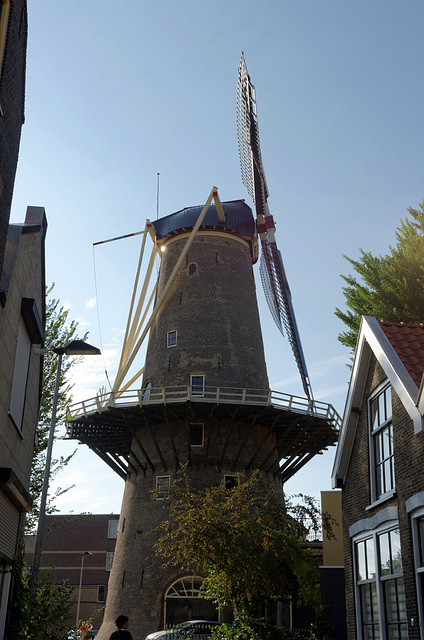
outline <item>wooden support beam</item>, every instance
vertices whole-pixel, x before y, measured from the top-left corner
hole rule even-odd
[[[154,320],[164,301],[170,287],[175,278],[186,255],[190,247],[194,240],[198,230],[201,225],[213,198],[217,192],[216,187],[213,188],[187,241],[182,252],[177,261],[171,274],[160,295],[157,300],[156,304],[150,317],[139,339],[121,372],[116,378],[113,389],[115,391],[119,390],[122,383],[149,330]]]
[[[175,465],[176,471],[178,470],[180,465],[179,458],[175,441],[175,431],[174,427],[169,424],[166,406],[163,406],[163,412],[165,420],[166,423],[170,433],[171,443],[175,459]]]
[[[146,424],[148,427],[154,444],[157,452],[161,461],[164,472],[168,471],[166,463],[161,450],[157,441],[153,426],[151,424],[149,420],[146,412],[142,406],[141,408],[142,414]]]

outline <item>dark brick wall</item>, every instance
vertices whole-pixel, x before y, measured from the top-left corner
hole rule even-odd
[[[127,479],[121,512],[121,523],[109,585],[109,594],[104,623],[99,633],[99,640],[107,640],[113,630],[113,620],[121,613],[130,616],[131,627],[142,637],[164,627],[164,597],[168,588],[181,574],[177,570],[163,568],[153,549],[154,537],[147,534],[166,518],[166,501],[152,498],[156,475],[174,476],[180,464],[187,464],[187,472],[192,486],[200,489],[223,483],[225,474],[249,473],[262,466],[268,473],[267,480],[282,492],[278,476],[278,460],[275,448],[275,437],[270,429],[238,420],[236,409],[233,416],[223,418],[212,406],[206,420],[196,416],[196,403],[187,403],[187,419],[150,427],[147,421],[141,425],[131,446],[141,460],[150,459],[145,473],[131,474]],[[147,352],[143,386],[148,379],[154,387],[189,386],[191,375],[205,375],[205,386],[259,389],[269,389],[257,303],[250,250],[246,242],[235,236],[220,232],[199,232],[166,295],[163,305],[152,327]],[[168,241],[163,254],[157,296],[161,293],[187,241],[187,234]],[[190,422],[204,423],[204,447],[191,447],[188,438]],[[167,331],[177,331],[177,346],[167,347]],[[195,265],[195,272],[190,276],[190,265]]]
[[[137,437],[149,453],[156,467],[155,472],[148,468],[145,474],[132,474],[126,482],[114,562],[109,583],[109,597],[104,624],[100,632],[99,640],[107,639],[113,629],[113,621],[121,612],[130,617],[132,627],[142,637],[164,627],[164,596],[168,587],[181,575],[189,575],[189,571],[182,574],[175,569],[163,568],[161,561],[153,552],[154,536],[147,534],[167,517],[166,501],[153,499],[156,475],[169,475],[175,477],[176,465],[169,435],[169,425],[155,427],[155,438],[165,458],[165,468],[161,463],[148,428],[139,431]],[[207,427],[207,437],[211,437],[209,445],[196,449],[188,447],[186,422],[182,421],[173,425],[176,436],[176,444],[180,461],[189,463],[187,470],[192,486],[201,488],[222,483],[225,475],[243,472],[262,446],[261,457],[265,457],[274,446],[271,439],[263,446],[265,429],[229,420],[212,420]],[[281,492],[281,485],[271,471],[266,478]],[[274,470],[279,464],[274,454]]]
[[[45,534],[40,564],[41,569],[53,569],[54,580],[58,584],[65,580],[75,587],[74,597],[77,601],[81,567],[82,552],[89,551],[92,555],[84,556],[83,575],[80,609],[80,619],[84,620],[89,618],[97,608],[102,609],[104,603],[97,603],[97,586],[104,585],[106,595],[110,572],[106,570],[106,555],[108,551],[115,551],[116,538],[108,538],[108,519],[118,519],[118,515],[101,514],[97,515],[88,514],[86,515],[59,515],[46,517]],[[27,542],[27,549],[26,562],[31,565],[34,539],[30,538]],[[103,611],[93,621],[94,630],[99,628],[103,618]],[[73,615],[69,621],[70,626],[75,625],[76,605],[73,610]]]
[[[199,233],[189,250],[187,258],[181,267],[167,295],[162,308],[151,330],[147,354],[144,381],[150,380],[153,387],[181,385],[190,385],[190,374],[205,375],[205,386],[214,386],[259,389],[269,389],[250,252],[248,245],[224,233],[213,235]],[[163,254],[158,289],[159,296],[187,240],[185,236],[167,243]],[[167,331],[177,330],[177,346],[167,348]],[[189,264],[196,264],[196,273],[189,275]]]
[[[371,501],[369,462],[368,416],[367,400],[373,391],[387,378],[376,358],[372,355],[365,387],[354,445],[348,471],[343,489],[343,512],[346,588],[346,599],[348,630],[348,638],[356,638],[354,586],[352,543],[349,537],[349,527],[359,520],[373,517],[382,509],[393,506],[398,508],[407,609],[408,624],[413,617],[416,625],[409,627],[409,639],[419,638],[418,615],[410,518],[406,511],[405,503],[408,498],[420,491],[424,490],[424,468],[422,463],[424,452],[424,432],[414,434],[413,423],[396,393],[392,388],[393,437],[396,493],[394,497],[370,509]]]
[[[11,0],[10,5],[9,20],[2,68],[0,74],[0,104],[1,108],[0,121],[0,275],[2,271],[7,230],[9,221],[13,190],[18,158],[21,130],[24,118],[25,81],[26,65],[27,31],[27,4],[25,0]]]

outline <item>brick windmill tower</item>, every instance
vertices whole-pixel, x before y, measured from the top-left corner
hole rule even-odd
[[[68,436],[86,443],[126,481],[114,558],[109,583],[105,619],[97,638],[107,640],[114,627],[113,620],[120,614],[128,615],[139,637],[187,619],[219,619],[213,604],[199,597],[202,577],[164,569],[152,549],[152,537],[145,534],[164,519],[164,501],[181,466],[186,464],[191,484],[200,488],[225,482],[229,488],[257,469],[281,491],[282,484],[316,454],[336,442],[339,417],[331,406],[313,401],[290,301],[290,294],[273,233],[273,224],[266,207],[266,191],[261,162],[259,168],[254,153],[260,158],[257,124],[252,101],[252,87],[242,58],[239,76],[239,103],[242,121],[238,135],[245,137],[244,168],[253,167],[252,185],[258,190],[263,208],[256,221],[251,209],[241,200],[221,203],[214,186],[204,206],[189,207],[146,225],[142,248],[149,233],[155,239],[147,275],[151,274],[154,257],[159,252],[162,261],[154,292],[146,304],[148,286],[143,284],[140,301],[134,294],[119,370],[112,392],[72,408],[75,417],[68,423]],[[263,280],[271,291],[271,306],[275,317],[283,317],[298,362],[307,398],[299,398],[269,390],[253,273],[258,254],[258,234],[262,244]],[[144,366],[130,375],[145,336],[149,337]],[[148,324],[143,325],[149,303],[155,300]]]

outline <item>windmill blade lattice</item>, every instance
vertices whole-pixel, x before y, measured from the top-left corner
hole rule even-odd
[[[267,200],[269,195],[263,167],[260,146],[255,90],[250,80],[244,58],[242,53],[239,69],[237,89],[237,130],[242,180],[254,202],[257,216],[257,230],[260,237],[262,250],[260,268],[260,273],[267,303],[274,321],[283,335],[285,330],[296,361],[306,395],[312,400],[313,396],[292,303],[290,290],[286,276],[282,259],[275,240],[275,227],[273,218],[269,211]]]

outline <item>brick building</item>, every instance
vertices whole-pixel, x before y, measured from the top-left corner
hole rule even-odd
[[[4,638],[4,632],[10,592],[12,566],[22,530],[25,513],[32,507],[28,491],[41,392],[41,359],[34,354],[33,345],[41,346],[44,339],[45,279],[44,246],[47,225],[44,209],[39,207],[28,207],[24,224],[9,224],[10,213],[24,113],[27,34],[27,3],[23,0],[0,0],[0,639]]]
[[[81,515],[56,515],[47,517],[44,540],[40,564],[41,569],[53,569],[54,582],[58,584],[67,579],[69,584],[75,588],[72,615],[68,622],[70,627],[75,625],[77,612],[80,578],[82,584],[80,596],[79,620],[88,620],[94,612],[100,608],[100,614],[93,619],[93,631],[98,631],[103,619],[103,609],[106,601],[109,577],[114,554],[118,526],[119,514],[83,514]],[[35,542],[35,536],[26,536],[26,561],[31,564]]]
[[[24,120],[27,36],[27,0],[0,0],[0,274],[2,270],[15,177],[17,167],[21,130]]]
[[[424,369],[424,326],[379,322],[374,317],[362,317],[333,475],[333,485],[342,488],[348,635],[350,639],[381,638],[422,639],[424,635],[423,598],[424,554],[424,439],[422,413],[419,409],[422,392],[421,382]]]

